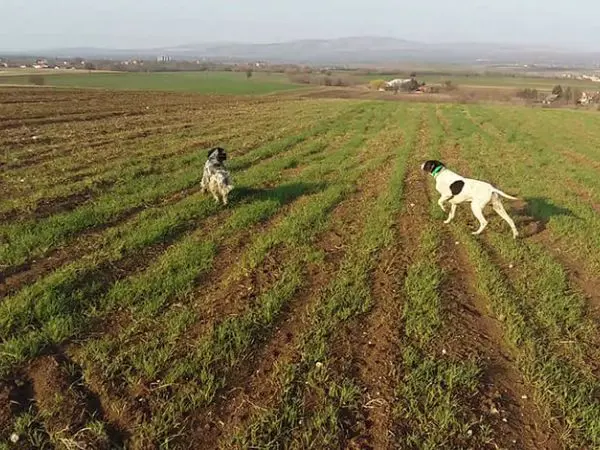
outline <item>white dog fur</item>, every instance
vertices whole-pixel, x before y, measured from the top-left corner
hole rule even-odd
[[[422,164],[421,169],[434,177],[436,182],[436,189],[441,196],[437,203],[445,213],[446,209],[444,203],[449,201],[451,208],[448,217],[444,223],[449,224],[455,216],[457,205],[464,202],[470,202],[472,211],[481,226],[471,234],[478,235],[484,230],[488,223],[483,214],[483,210],[490,201],[495,212],[508,223],[515,239],[519,234],[513,221],[509,216],[502,205],[500,197],[514,200],[518,199],[505,193],[486,182],[478,180],[465,178],[446,168],[444,164],[436,160],[428,160]]]
[[[228,195],[233,188],[230,175],[224,165],[227,156],[225,150],[220,147],[215,147],[208,152],[208,159],[205,164],[201,184],[201,190],[204,194],[207,190],[212,194],[217,204],[222,200],[223,204],[227,206],[228,200]]]

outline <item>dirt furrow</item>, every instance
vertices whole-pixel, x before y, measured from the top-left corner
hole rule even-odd
[[[32,363],[27,371],[26,378],[31,380],[34,400],[44,419],[43,423],[52,441],[63,443],[66,447],[73,446],[77,447],[82,446],[97,449],[107,449],[115,446],[121,447],[123,443],[123,437],[116,427],[105,420],[103,411],[98,404],[97,399],[85,386],[79,368],[63,355],[43,357]],[[88,426],[91,421],[103,421],[103,430],[93,429]]]
[[[562,249],[560,244],[557,239],[549,234],[532,236],[532,240],[537,243],[542,244],[547,251],[563,266],[569,278],[569,283],[572,288],[582,293],[585,298],[590,311],[594,315],[596,322],[600,321],[600,278],[591,273],[587,270],[584,262],[580,260],[576,260],[572,254]]]
[[[95,227],[88,228],[75,237],[74,241],[64,246],[52,250],[42,257],[17,266],[11,267],[0,273],[0,298],[16,292],[24,286],[31,284],[53,271],[71,262],[77,261],[97,248],[104,231],[121,225],[141,211],[145,210],[147,206],[139,206],[127,211],[114,220]],[[146,255],[156,255],[166,248],[188,230],[195,229],[202,223],[208,221],[214,221],[224,217],[228,213],[221,211],[215,216],[204,217],[190,222],[173,230],[159,242],[148,246],[140,250],[134,255],[125,256],[122,260],[108,265],[112,267],[117,267],[121,265],[130,266],[127,260],[134,259],[133,265],[144,261],[149,262]],[[163,207],[180,201],[187,196],[199,191],[199,187],[194,187],[171,195],[163,199],[154,207]]]
[[[445,343],[444,349],[448,355],[460,358],[476,358],[482,364],[484,376],[477,403],[487,422],[492,423],[495,431],[494,442],[504,448],[513,447],[526,449],[551,448],[560,448],[558,441],[537,409],[532,400],[531,388],[526,385],[522,376],[517,367],[514,354],[506,344],[500,320],[493,315],[488,306],[477,294],[474,287],[476,278],[465,252],[449,233],[445,232],[440,257],[441,266],[445,274],[445,279],[442,286],[444,303],[448,313],[452,318],[453,329]]]
[[[365,431],[353,439],[353,444],[363,448],[386,449],[394,447],[393,440],[395,429],[392,413],[395,401],[395,390],[399,380],[400,351],[402,328],[403,282],[408,268],[419,244],[419,236],[423,224],[427,219],[428,200],[426,196],[426,186],[418,169],[418,161],[413,159],[405,177],[402,213],[398,215],[392,229],[396,238],[393,245],[382,252],[377,266],[371,278],[371,290],[373,305],[370,312],[356,321],[345,324],[341,333],[336,337],[332,354],[337,355],[336,362],[338,372],[352,375],[359,383],[363,391],[361,404],[364,410],[364,423],[354,427]],[[425,130],[419,131],[423,135]]]
[[[557,437],[531,399],[531,386],[527,386],[516,362],[513,350],[508,346],[500,320],[494,316],[489,306],[476,292],[476,277],[467,255],[461,244],[440,219],[440,226],[444,230],[439,261],[444,274],[441,292],[446,314],[451,318],[452,330],[448,332],[442,349],[445,354],[461,359],[476,358],[483,367],[483,383],[479,389],[479,398],[474,399],[473,407],[479,409],[482,419],[494,427],[493,444],[502,448],[549,449],[560,448]],[[441,149],[443,160],[468,173],[468,166],[460,157],[458,146],[450,142]],[[467,206],[459,205],[455,221],[468,221],[467,227],[475,229],[475,221]],[[437,199],[439,195],[431,186],[430,195]]]
[[[366,205],[375,199],[390,171],[377,171],[376,177],[379,182],[373,182],[373,178],[368,174],[363,178],[356,194],[339,205],[331,214],[330,228],[315,239],[314,247],[324,253],[323,262],[307,264],[303,286],[286,308],[276,327],[264,344],[256,347],[253,352],[240,366],[219,395],[217,402],[197,416],[192,428],[193,442],[200,442],[202,448],[214,448],[216,444],[226,445],[228,436],[243,428],[252,417],[253,413],[276,402],[279,391],[277,383],[272,378],[279,365],[292,363],[300,358],[298,345],[309,324],[310,313],[337,270],[351,238],[359,233],[365,217],[355,211],[362,211]]]

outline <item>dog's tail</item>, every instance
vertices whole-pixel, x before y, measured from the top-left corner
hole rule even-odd
[[[495,193],[505,198],[513,200],[518,200],[518,198],[511,196],[496,188],[493,189],[494,193]]]

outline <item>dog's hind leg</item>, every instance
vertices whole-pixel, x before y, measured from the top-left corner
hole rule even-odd
[[[511,228],[515,240],[519,234],[514,222],[507,213],[504,208],[502,204],[500,199],[496,193],[492,197],[492,205],[495,212],[503,219],[508,223]]]
[[[233,190],[233,186],[231,185],[227,185],[224,189],[222,193],[223,201],[226,206],[228,203],[228,197],[229,193]]]
[[[477,219],[479,221],[480,225],[477,231],[476,231],[471,234],[478,235],[484,230],[488,223],[483,214],[483,208],[486,205],[482,205],[477,203],[471,203],[471,208],[473,213]]]
[[[448,224],[454,219],[457,206],[456,204],[451,204],[451,207],[450,212],[448,218],[443,222],[446,224]]]

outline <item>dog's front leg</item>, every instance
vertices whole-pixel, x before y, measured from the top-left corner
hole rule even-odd
[[[450,212],[448,217],[444,222],[445,224],[449,224],[453,219],[454,218],[457,207],[457,205],[455,204],[451,204],[451,207]]]
[[[452,196],[442,195],[438,201],[438,204],[442,210],[442,211],[446,212],[446,207],[445,209],[444,203],[452,197]]]

